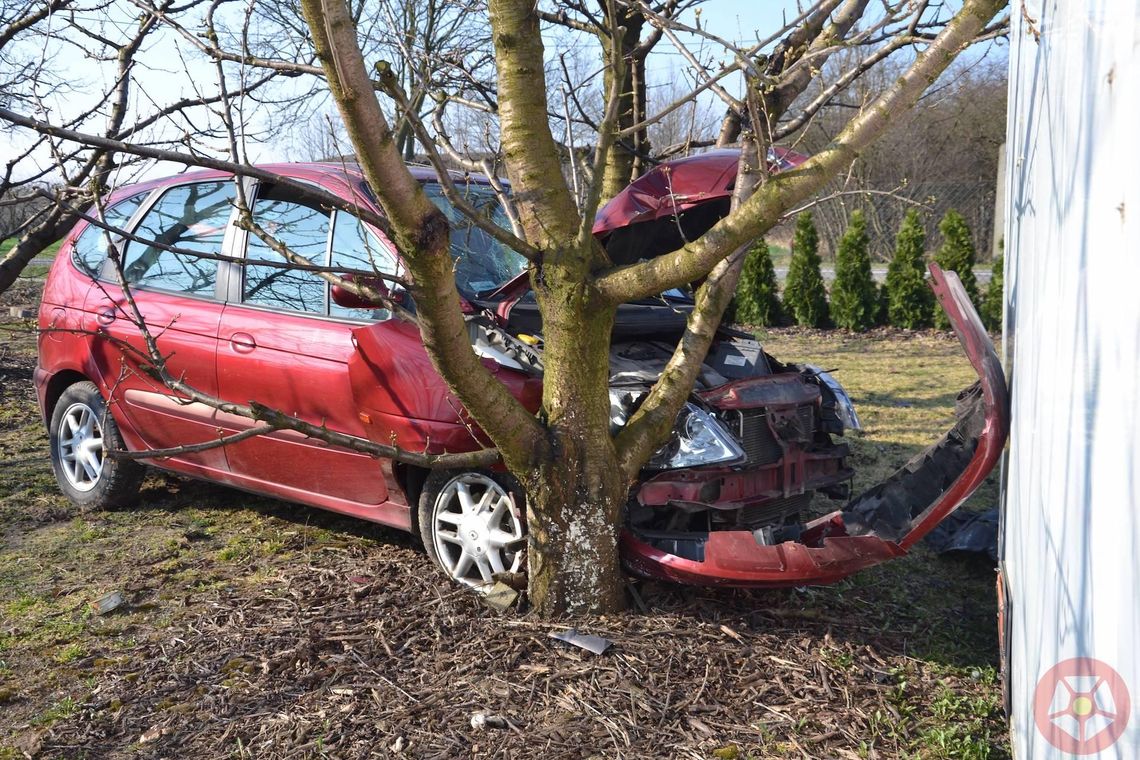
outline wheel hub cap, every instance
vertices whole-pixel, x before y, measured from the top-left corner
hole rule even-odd
[[[495,573],[516,572],[521,565],[522,553],[515,548],[515,543],[523,534],[522,524],[513,498],[501,485],[489,477],[476,473],[466,473],[455,478],[442,489],[434,507],[434,545],[442,565],[453,578],[470,585],[490,582]]]
[[[66,410],[61,420],[57,435],[60,459],[64,476],[70,485],[78,491],[89,491],[98,484],[103,466],[103,446],[102,433],[97,414],[86,404],[76,403]]]

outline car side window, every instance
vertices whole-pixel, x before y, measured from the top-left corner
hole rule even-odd
[[[139,238],[182,250],[178,252],[167,250],[163,247],[132,241],[127,248],[124,264],[124,274],[127,282],[137,286],[208,296],[213,296],[218,264],[217,260],[195,256],[194,252],[215,255],[220,254],[227,223],[230,217],[235,190],[231,180],[220,180],[171,187],[146,213],[134,233]]]
[[[273,265],[286,263],[282,256],[252,231],[248,235],[243,296],[243,302],[290,310],[308,312],[325,315],[327,284],[316,272],[292,269]],[[263,184],[253,207],[254,221],[273,239],[283,244],[293,253],[316,265],[327,265],[331,222],[329,214],[322,209],[294,198],[288,188]]]
[[[397,262],[385,246],[368,230],[360,219],[350,214],[338,210],[335,215],[332,243],[332,267],[395,275],[399,273]],[[357,319],[388,319],[391,313],[386,309],[369,310],[342,307],[329,300],[329,314],[335,317]],[[391,283],[385,283],[391,288]]]
[[[94,224],[88,224],[85,230],[78,236],[72,248],[73,261],[79,269],[92,276],[97,276],[108,253],[108,239],[115,235]],[[103,209],[103,220],[110,226],[123,229],[149,193],[145,191],[117,201]],[[93,208],[87,215],[98,218],[97,211]]]

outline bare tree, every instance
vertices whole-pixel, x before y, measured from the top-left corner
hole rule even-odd
[[[365,16],[342,0],[301,0],[307,30],[300,30],[319,66],[250,47],[240,18],[236,34],[196,37],[195,45],[218,67],[219,100],[229,105],[215,113],[228,159],[209,157],[195,145],[179,151],[148,146],[119,133],[84,130],[75,120],[38,118],[17,108],[0,107],[0,118],[82,155],[132,155],[221,168],[240,176],[266,176],[248,163],[240,87],[230,92],[223,65],[236,65],[239,85],[273,73],[322,78],[338,108],[361,169],[385,213],[373,220],[387,231],[403,258],[420,334],[436,368],[527,493],[529,599],[543,615],[619,609],[625,604],[616,546],[629,486],[667,437],[693,386],[736,283],[744,248],[794,208],[821,191],[909,109],[966,45],[1001,32],[997,0],[966,0],[951,18],[942,5],[890,3],[869,13],[867,0],[821,0],[773,33],[743,48],[680,19],[681,4],[607,0],[596,7],[578,2],[563,3],[566,13],[537,10],[533,0],[491,0],[488,7],[495,68],[494,87],[473,85],[475,93],[437,92],[418,78],[410,89],[397,66],[366,58]],[[648,128],[687,106],[703,93],[712,93],[727,106],[719,140],[742,150],[731,211],[703,235],[657,258],[617,267],[591,233],[599,205],[652,160]],[[473,350],[455,281],[447,220],[408,169],[400,132],[404,124],[440,173],[444,194],[480,228],[527,259],[542,320],[543,397],[539,415],[532,414],[490,373]],[[609,382],[610,338],[618,305],[698,282],[687,326],[664,370],[622,428],[611,434]],[[766,157],[773,143],[795,134],[877,60],[905,47],[914,50],[912,61],[897,79],[856,108],[831,140],[796,170],[772,175]],[[549,62],[541,26],[544,19],[602,41],[601,107],[556,108],[549,97]],[[500,160],[509,180],[513,232],[496,227],[464,203],[446,177],[448,157],[494,174]],[[647,114],[644,58],[665,39],[688,61],[694,86],[654,114]],[[494,156],[465,156],[448,138],[445,121],[434,118],[445,104],[477,108],[496,128]],[[594,140],[581,154],[584,172],[567,178],[564,157],[578,150],[560,141],[550,123],[561,109],[565,120],[592,121]],[[868,51],[808,103],[795,107],[833,53],[856,45]],[[132,0],[150,22],[182,36],[190,34],[170,9]],[[714,68],[693,55],[687,40],[695,36],[723,46],[731,62]],[[729,76],[741,76],[742,92],[730,92]],[[329,434],[311,423],[303,432],[318,437]],[[321,203],[342,208],[344,200],[322,197]]]
[[[138,155],[118,149],[124,142],[187,147],[207,153],[226,134],[220,109],[228,99],[246,109],[230,116],[240,122],[246,139],[267,140],[276,129],[257,122],[265,110],[258,99],[279,76],[277,71],[237,71],[225,87],[201,86],[197,78],[189,77],[186,83],[192,94],[160,99],[165,93],[142,83],[150,64],[142,60],[147,44],[183,29],[193,18],[207,27],[209,37],[230,36],[205,0],[194,0],[173,10],[170,2],[150,9],[137,23],[125,23],[124,15],[133,4],[57,0],[48,4],[30,3],[3,20],[7,25],[0,30],[0,77],[9,81],[7,104],[40,114],[53,125],[100,135],[108,142],[92,151],[60,139],[42,129],[6,163],[0,177],[0,207],[25,206],[32,196],[51,201],[33,206],[33,211],[7,232],[19,240],[0,264],[0,291],[6,290],[35,255],[64,236],[77,220],[74,209],[88,204],[107,187],[127,181],[141,166]],[[110,82],[92,96],[81,77],[66,76],[55,68],[70,65],[68,56],[104,62]],[[304,98],[303,92],[275,98],[275,106],[285,106],[289,99]],[[240,27],[248,30],[249,15],[239,18]],[[177,50],[185,66],[187,52]]]
[[[1005,135],[1006,89],[1005,67],[982,57],[967,60],[959,59],[902,119],[896,128],[862,154],[849,171],[829,185],[830,193],[841,194],[817,204],[814,211],[824,247],[830,247],[841,235],[854,208],[863,210],[867,219],[872,252],[881,258],[888,257],[904,213],[915,204],[922,204],[930,246],[937,247],[937,223],[948,210],[956,209],[967,217],[979,251],[990,251],[998,152]],[[827,144],[844,124],[850,110],[872,97],[902,72],[901,62],[885,61],[862,77],[843,98],[822,111],[803,131],[799,146],[807,154]],[[843,62],[836,60],[833,64],[839,70]],[[892,189],[891,193],[871,192]]]
[[[614,70],[594,157],[595,170],[586,203],[579,208],[563,177],[555,140],[548,126],[547,88],[534,85],[544,74],[544,49],[538,12],[525,0],[491,0],[491,31],[495,42],[501,142],[532,266],[532,281],[543,317],[545,371],[542,414],[535,419],[481,368],[465,339],[442,220],[393,150],[390,129],[374,99],[352,97],[367,87],[367,74],[349,14],[340,0],[307,0],[302,4],[322,63],[367,178],[376,189],[408,263],[413,295],[421,306],[421,332],[440,373],[499,449],[507,466],[526,488],[530,534],[529,585],[532,602],[545,614],[622,606],[616,541],[628,485],[667,435],[689,392],[737,280],[739,256],[731,255],[778,222],[783,213],[819,190],[910,107],[964,46],[984,33],[1000,4],[971,0],[929,40],[900,79],[856,114],[834,140],[796,171],[769,177],[761,160],[783,112],[807,86],[824,51],[835,48],[862,17],[866,2],[823,3],[793,28],[781,46],[783,62],[754,67],[754,52],[738,51],[744,73],[751,76],[739,121],[743,151],[733,211],[704,235],[672,253],[624,267],[613,267],[590,233],[598,202],[605,192],[605,167],[618,136],[637,133],[644,123],[620,127],[625,78]],[[617,305],[703,278],[687,328],[663,374],[621,430],[611,437],[608,394],[609,338]],[[612,3],[600,24],[611,24],[611,41],[628,31]],[[879,22],[860,34],[880,34],[886,25]],[[625,58],[613,55],[607,63],[619,69]]]

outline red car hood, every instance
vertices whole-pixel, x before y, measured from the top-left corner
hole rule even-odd
[[[730,197],[734,186],[740,154],[739,149],[720,149],[660,164],[633,182],[613,198],[599,211],[592,231],[595,236],[602,237],[619,228],[675,215],[701,204]],[[771,171],[787,170],[802,164],[808,157],[785,148],[775,147],[768,152]]]
[[[604,241],[614,232],[637,224],[662,220],[719,201],[727,201],[733,191],[740,154],[739,149],[720,149],[659,164],[625,188],[599,210],[592,231],[594,237]],[[640,243],[632,257],[643,258],[674,250],[678,242],[672,239],[675,225],[648,225],[655,230],[640,228],[637,237]],[[488,296],[488,300],[500,302],[496,311],[504,324],[514,303],[530,290],[529,273],[523,272]],[[770,171],[786,171],[802,164],[809,157],[786,148],[774,147],[769,150]],[[699,226],[686,231],[698,235],[702,233],[725,213],[713,211]],[[616,263],[627,257],[625,242],[611,241],[615,249],[610,252]]]

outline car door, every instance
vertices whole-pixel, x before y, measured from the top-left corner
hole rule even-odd
[[[233,233],[229,225],[235,192],[232,179],[222,177],[172,186],[152,198],[133,231],[139,239],[127,243],[122,255],[122,273],[147,331],[154,338],[168,374],[213,397],[218,393],[216,370],[217,332],[223,306],[217,292],[219,261],[199,255],[216,256],[226,250]],[[203,442],[218,438],[214,410],[166,387],[155,375],[141,328],[115,271],[111,258],[104,262],[99,283],[86,300],[85,313],[95,334],[91,350],[103,385],[132,448],[162,449]],[[177,454],[171,461],[189,465],[196,472],[225,472],[225,453],[219,448],[199,452]]]
[[[224,398],[243,403],[253,400],[279,411],[340,432],[363,437],[363,426],[353,401],[346,364],[355,351],[351,331],[370,318],[387,314],[330,307],[328,283],[313,272],[281,268],[282,258],[253,233],[246,232],[244,277],[237,298],[232,294],[221,321],[218,365],[220,392]],[[391,464],[283,429],[226,447],[230,472],[246,487],[344,511],[355,512],[354,506],[380,505],[388,500]],[[339,212],[332,214],[297,197],[286,187],[263,183],[258,185],[252,211],[257,224],[295,253],[318,265],[328,265],[331,250],[338,251],[334,263],[355,268],[367,267],[369,260],[392,260],[355,217]],[[226,418],[225,424],[235,430],[248,428],[252,421]],[[407,523],[406,515],[395,522]]]

